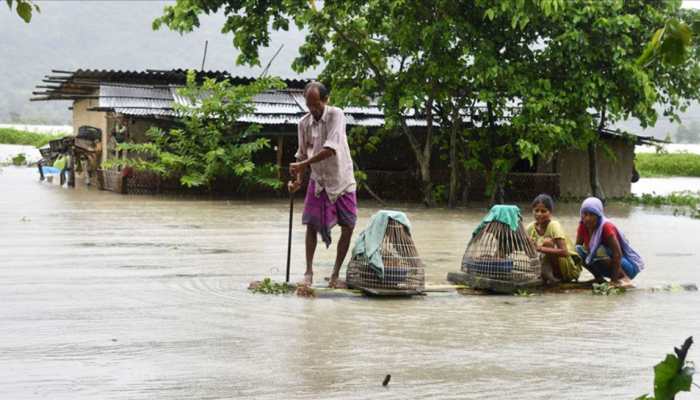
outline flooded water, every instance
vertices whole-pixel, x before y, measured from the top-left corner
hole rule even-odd
[[[700,178],[696,177],[666,177],[662,178],[640,178],[638,182],[631,184],[631,192],[636,195],[646,194],[667,195],[676,192],[689,192],[700,193]]]
[[[652,292],[641,290],[610,298],[583,293],[527,297],[444,294],[399,300],[356,298],[313,299],[249,294],[248,282],[267,276],[283,280],[286,255],[288,201],[251,201],[200,200],[120,195],[81,188],[73,190],[37,182],[35,169],[7,167],[0,174],[0,388],[4,399],[202,399],[206,398],[313,399],[381,398],[386,399],[473,399],[496,398],[531,399],[631,399],[653,390],[653,366],[687,337],[700,331],[698,292]],[[653,209],[623,207],[607,210],[649,264],[636,281],[641,288],[670,283],[700,282],[698,238],[700,221]],[[484,209],[436,210],[393,205],[407,212],[414,226],[414,236],[431,284],[444,283],[447,272],[457,270],[470,233],[484,214]],[[292,279],[299,280],[303,271],[303,237],[299,198],[294,219]],[[556,215],[572,236],[575,230],[577,204],[558,206]],[[335,247],[318,248],[317,279],[330,273]],[[359,227],[364,227],[378,205],[361,200]],[[700,360],[700,350],[692,347],[689,359]],[[380,386],[386,374],[393,375],[387,388]],[[697,394],[685,394],[681,399],[696,398]]]
[[[29,163],[37,161],[41,159],[41,155],[39,151],[36,147],[28,145],[16,145],[0,144],[0,163],[6,162],[10,162],[12,158],[19,154],[24,154],[26,158]]]

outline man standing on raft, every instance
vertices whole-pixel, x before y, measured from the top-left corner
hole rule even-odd
[[[338,242],[335,264],[329,280],[329,287],[344,287],[344,282],[339,281],[339,272],[348,251],[352,234],[357,218],[356,183],[354,177],[353,164],[347,140],[345,114],[338,108],[327,105],[329,97],[329,90],[320,82],[312,81],[307,84],[304,90],[304,98],[309,112],[298,123],[298,149],[296,155],[297,162],[290,164],[290,173],[294,180],[288,182],[288,190],[293,193],[300,189],[307,166],[310,166],[311,172],[305,199],[302,223],[307,226],[306,237],[306,271],[304,275],[304,284],[309,285],[313,284],[313,260],[319,234],[328,248],[331,243],[331,228],[337,224],[341,226],[341,235]]]

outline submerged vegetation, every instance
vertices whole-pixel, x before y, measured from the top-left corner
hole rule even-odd
[[[700,218],[700,191],[697,192],[687,191],[675,192],[667,195],[643,194],[640,196],[633,195],[622,199],[623,202],[631,204],[660,207],[661,206],[669,206],[674,207],[674,215],[687,215],[696,218]]]
[[[617,287],[608,283],[607,281],[602,283],[594,283],[592,286],[592,293],[596,295],[614,295],[621,294],[625,292],[624,288]]]
[[[8,128],[0,128],[0,144],[30,145],[32,146],[39,147],[46,145],[49,141],[57,139],[61,137],[61,134],[49,134],[37,133]]]
[[[267,277],[261,281],[252,283],[249,288],[253,293],[270,294],[286,294],[291,292],[295,290],[295,287],[286,282],[274,282],[271,278]]]
[[[21,166],[26,164],[27,160],[26,155],[23,153],[19,153],[12,158],[12,164],[16,166]]]
[[[700,155],[696,154],[682,153],[676,153],[672,154],[666,153],[660,153],[656,154],[651,153],[647,154],[637,154],[635,164],[639,172],[642,177],[664,177],[673,176],[700,177]]]

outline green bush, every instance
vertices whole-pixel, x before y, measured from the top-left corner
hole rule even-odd
[[[46,134],[23,131],[10,128],[0,128],[0,143],[3,144],[29,145],[37,147],[41,147],[47,144],[49,141],[57,139],[63,136],[62,134]]]
[[[217,178],[235,177],[241,180],[241,190],[255,185],[277,189],[282,188],[282,183],[278,177],[278,166],[271,163],[256,163],[253,158],[256,153],[271,147],[269,139],[257,135],[262,127],[237,123],[241,117],[254,111],[253,96],[266,90],[284,87],[284,82],[275,78],[259,79],[247,85],[236,85],[230,81],[207,78],[200,82],[195,71],[189,70],[187,76],[187,85],[177,92],[188,101],[184,104],[175,104],[176,110],[182,114],[179,126],[166,132],[154,127],[147,131],[148,143],[120,143],[117,148],[128,151],[132,158],[122,159],[112,159],[102,164],[103,168],[111,168],[115,166],[130,167],[142,171],[150,171],[165,177],[178,177],[181,184],[186,187],[210,187]]]
[[[23,153],[19,153],[12,158],[12,164],[16,166],[21,166],[26,165],[26,163],[27,159],[25,154]]]
[[[682,176],[693,177],[700,177],[700,155],[696,154],[683,153],[665,154],[648,154],[637,154],[635,164],[638,171],[642,177]]]

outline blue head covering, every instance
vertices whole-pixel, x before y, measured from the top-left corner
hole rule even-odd
[[[609,220],[605,217],[603,204],[600,199],[593,197],[589,197],[583,201],[580,209],[581,223],[583,225],[583,213],[589,213],[597,216],[597,224],[595,230],[591,236],[589,243],[589,252],[585,261],[588,265],[592,262],[598,249],[602,242],[603,225]],[[644,268],[644,263],[640,255],[632,248],[622,232],[616,227],[618,235],[618,239],[622,252],[622,256],[626,257],[641,270]]]

